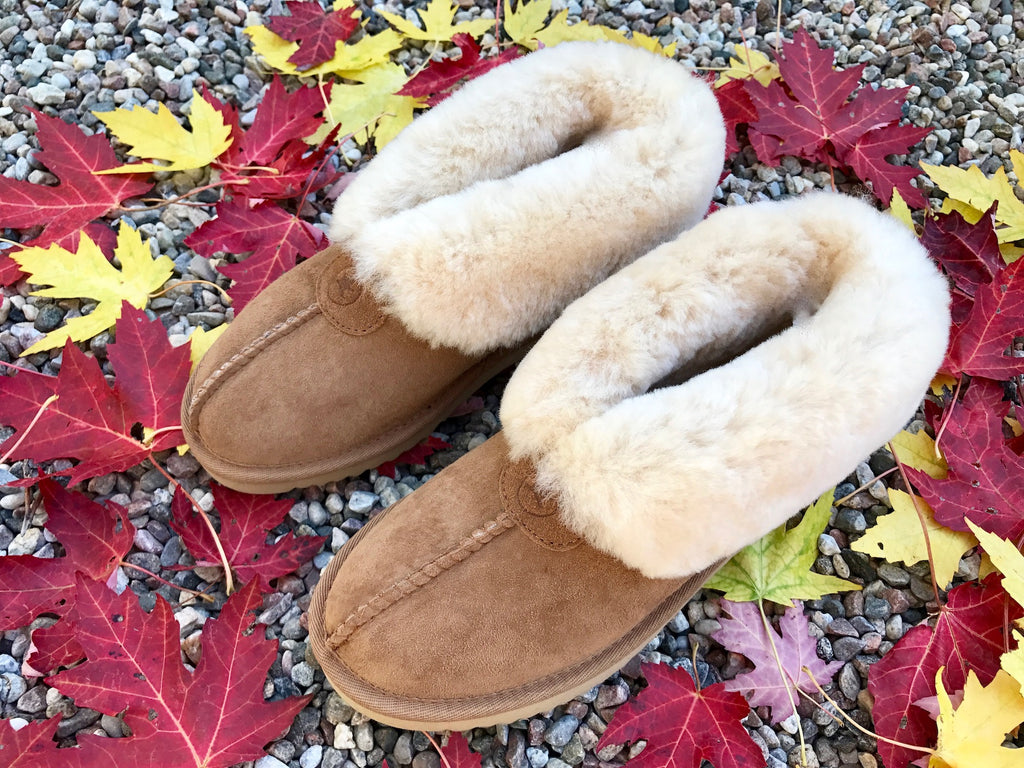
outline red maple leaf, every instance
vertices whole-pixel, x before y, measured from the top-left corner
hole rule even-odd
[[[271,496],[242,493],[213,483],[212,489],[221,522],[219,536],[229,563],[241,582],[246,583],[259,576],[268,581],[291,572],[318,553],[327,537],[311,536],[298,537],[291,531],[271,545],[266,542],[268,532],[283,521],[292,505],[288,499],[276,500]],[[171,527],[181,536],[183,542],[196,560],[197,565],[218,566],[221,562],[210,531],[194,509],[182,490],[178,487],[173,498]]]
[[[875,699],[872,715],[876,731],[881,737],[924,747],[934,746],[937,734],[935,721],[915,702],[935,694],[935,677],[939,667],[944,667],[943,680],[946,691],[962,690],[971,669],[986,686],[998,671],[1000,655],[1008,648],[1007,626],[1024,613],[1007,595],[1001,587],[999,574],[992,574],[984,582],[963,584],[950,591],[933,629],[925,624],[913,628],[884,656],[870,668],[868,689]],[[922,754],[879,739],[878,751],[884,765],[890,768],[903,768]]]
[[[733,78],[714,91],[726,126],[726,158],[739,151],[740,147],[737,137],[737,130],[741,124],[748,124],[757,120],[758,114],[743,80]]]
[[[0,226],[21,229],[44,225],[43,231],[26,245],[46,246],[76,232],[89,222],[105,215],[125,199],[142,195],[151,189],[152,185],[135,174],[94,175],[92,171],[105,170],[121,165],[104,135],[85,136],[78,127],[33,111],[41,151],[34,156],[61,180],[56,186],[47,186],[0,177]]]
[[[728,650],[746,656],[755,666],[755,670],[741,674],[723,684],[730,691],[749,692],[747,699],[751,707],[768,706],[772,708],[771,721],[778,724],[794,714],[793,701],[799,695],[792,692],[794,685],[811,694],[816,690],[814,683],[802,669],[806,667],[814,680],[822,683],[830,679],[842,666],[842,662],[835,661],[827,664],[817,656],[816,642],[810,635],[802,603],[798,601],[783,614],[779,621],[780,633],[770,640],[766,634],[760,611],[755,603],[734,603],[723,599],[722,608],[733,618],[720,620],[721,628],[712,636]]]
[[[71,622],[63,619],[49,627],[32,630],[30,647],[22,666],[22,674],[27,677],[40,677],[51,673],[62,667],[67,667],[83,659],[85,654],[77,638],[77,630]]]
[[[188,346],[172,348],[161,323],[149,320],[145,313],[125,303],[115,327],[118,341],[110,347],[110,357],[117,375],[117,385],[111,389],[95,359],[87,357],[69,340],[64,348],[61,369],[57,377],[43,377],[19,372],[18,376],[0,378],[0,422],[18,429],[11,442],[24,438],[15,451],[14,458],[46,461],[58,458],[78,458],[79,464],[60,474],[69,474],[71,485],[94,476],[124,470],[141,463],[150,453],[183,444],[179,408],[190,371]],[[37,422],[24,434],[45,400],[53,394],[58,398],[43,409]],[[151,443],[142,442],[142,427],[154,432]]]
[[[481,49],[470,34],[460,33],[453,36],[452,40],[462,53],[459,59],[447,58],[430,62],[428,66],[409,80],[397,94],[415,97],[428,97],[427,102],[428,106],[434,106],[449,96],[451,89],[461,81],[475,78],[502,64],[520,56],[518,48],[509,48],[492,58],[480,58]]]
[[[974,376],[1003,380],[1024,372],[1024,359],[1005,354],[1017,336],[1024,334],[1024,259],[1020,259],[996,273],[991,282],[977,286],[973,304],[962,321],[954,326],[943,370],[955,374],[966,373]]]
[[[774,80],[762,88],[756,81],[743,81],[758,116],[750,125],[749,134],[752,146],[762,162],[776,163],[783,154],[794,155],[840,168],[847,167],[872,184],[875,195],[888,205],[895,187],[908,204],[920,207],[925,203],[922,193],[909,183],[918,173],[914,168],[890,165],[885,159],[887,155],[902,154],[928,133],[929,129],[898,125],[907,88],[871,90],[867,85],[850,97],[860,82],[863,65],[837,71],[833,69],[834,54],[820,48],[806,31],[798,29],[779,63],[780,72],[789,92]]]
[[[261,604],[258,580],[254,580],[228,600],[217,619],[206,622],[202,635],[203,653],[194,673],[188,673],[181,663],[179,627],[167,602],[158,597],[153,613],[145,614],[131,591],[118,595],[99,583],[78,576],[78,599],[71,616],[88,660],[45,681],[81,705],[112,715],[122,712],[133,736],[115,740],[82,733],[77,736],[82,763],[97,765],[158,765],[164,768],[222,768],[262,756],[264,745],[287,729],[292,719],[310,697],[267,702],[263,695],[267,671],[276,656],[277,642],[265,639],[262,628],[252,632],[253,614]]]
[[[242,262],[220,267],[221,272],[235,282],[230,291],[236,312],[241,310],[250,300],[283,273],[295,266],[297,258],[307,258],[318,251],[324,239],[324,232],[271,202],[263,202],[251,207],[247,200],[240,198],[219,204],[217,218],[205,223],[186,238],[185,243],[199,254],[209,257],[220,250],[236,254],[250,252],[249,256]]]
[[[27,625],[42,612],[63,615],[70,610],[74,600],[75,572],[79,571],[101,582],[110,576],[132,545],[134,529],[126,523],[127,517],[123,508],[113,504],[107,509],[81,494],[68,491],[52,480],[42,479],[39,486],[48,518],[46,526],[64,546],[67,557],[60,558],[39,558],[29,555],[0,558],[0,630],[12,629]]]
[[[286,146],[315,133],[324,122],[323,113],[326,101],[330,95],[330,83],[326,83],[326,91],[322,92],[318,87],[301,87],[289,94],[280,78],[275,75],[260,102],[251,126],[246,130],[232,153],[241,165],[266,165],[272,162]],[[301,3],[312,6],[316,3]]]
[[[664,665],[644,664],[642,669],[649,685],[639,695],[622,705],[598,743],[596,751],[608,745],[647,740],[646,748],[628,764],[638,768],[699,768],[704,758],[716,768],[764,767],[762,752],[739,722],[751,712],[746,700],[738,693],[727,691],[720,682],[697,691],[689,672]]]
[[[74,596],[74,575],[64,558],[38,558],[31,555],[15,555],[0,558],[0,630],[16,629],[28,625],[39,615],[45,613],[63,614],[69,608]]]
[[[1024,532],[1024,489],[1018,479],[1024,474],[1024,459],[1013,452],[1003,436],[1002,426],[1007,407],[1002,401],[1002,384],[976,377],[972,381],[966,394],[950,415],[940,443],[950,471],[946,478],[938,480],[910,467],[906,471],[924,499],[934,508],[936,521],[955,530],[968,531],[965,518],[986,530],[1003,537],[1015,539]]]
[[[358,27],[358,21],[355,16],[356,9],[353,5],[336,11],[326,12],[317,0],[298,2],[285,2],[291,16],[271,16],[266,19],[266,26],[278,36],[290,41],[299,43],[299,49],[287,60],[301,70],[307,69],[330,60],[335,54],[337,44],[346,41]]]
[[[423,442],[414,446],[391,461],[385,462],[377,468],[378,473],[392,478],[396,478],[396,465],[401,464],[424,465],[427,458],[436,452],[451,447],[449,443],[435,436],[431,435]]]
[[[480,768],[482,763],[481,756],[470,751],[466,738],[460,733],[453,733],[448,742],[441,750],[446,768]]]
[[[991,282],[1006,265],[1000,254],[998,239],[993,226],[993,211],[989,210],[975,225],[969,225],[959,212],[953,211],[947,215],[928,216],[925,220],[921,241],[935,261],[940,264],[961,291],[972,298],[979,286]]]
[[[82,764],[73,753],[69,754],[66,750],[58,750],[54,739],[60,718],[52,718],[45,721],[31,721],[19,729],[13,728],[9,720],[0,719],[0,759],[7,768],[41,768],[58,765],[62,768],[80,768]]]

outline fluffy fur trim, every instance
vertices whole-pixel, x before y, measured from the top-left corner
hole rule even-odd
[[[651,577],[678,577],[695,572],[757,540],[844,477],[871,452],[897,432],[913,414],[944,354],[950,322],[948,288],[914,236],[893,218],[849,197],[820,193],[793,200],[725,209],[630,265],[568,307],[521,363],[506,388],[500,413],[514,458],[531,457],[537,464],[540,489],[557,497],[566,523],[589,542]],[[651,389],[671,373],[683,383]]]
[[[715,98],[706,84],[688,74],[680,64],[649,52],[614,43],[573,42],[546,49],[499,67],[470,83],[409,126],[363,170],[337,200],[329,235],[352,251],[358,278],[414,334],[434,345],[451,346],[471,355],[515,344],[545,329],[569,302],[625,264],[703,218],[721,170],[724,153],[724,126]]]

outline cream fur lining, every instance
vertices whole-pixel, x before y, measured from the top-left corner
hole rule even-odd
[[[568,303],[626,263],[700,220],[706,213],[724,158],[724,127],[716,101],[709,88],[673,60],[620,44],[572,42],[545,49],[500,67],[470,83],[409,126],[364,169],[337,200],[330,231],[331,239],[352,249],[358,277],[411,332],[434,345],[451,346],[471,355],[518,343],[546,328]]]
[[[504,393],[501,416],[514,458],[534,458],[540,487],[558,498],[566,523],[589,542],[653,578],[689,575],[757,540],[852,471],[855,465],[899,430],[913,414],[944,354],[950,321],[947,286],[916,239],[893,218],[851,198],[819,193],[795,200],[725,209],[616,274],[568,307],[517,368]],[[699,371],[683,384],[647,391],[657,382],[681,366]],[[792,320],[792,326],[757,344]]]

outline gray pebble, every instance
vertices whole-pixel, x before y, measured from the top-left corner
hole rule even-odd
[[[314,672],[311,666],[304,662],[300,662],[292,667],[291,674],[291,678],[296,684],[302,688],[307,688],[313,684],[314,680]]]
[[[393,749],[393,754],[396,762],[401,765],[407,765],[411,764],[413,758],[412,739],[412,734],[407,731],[400,733]]]
[[[321,762],[321,768],[342,768],[347,761],[346,758],[347,752],[336,749],[332,747],[325,747]]]
[[[349,705],[337,694],[332,692],[328,697],[324,707],[324,715],[328,722],[335,725],[351,720],[356,711]],[[411,752],[408,760],[407,762],[411,762]]]
[[[867,527],[866,521],[863,512],[857,509],[852,509],[848,507],[843,507],[838,510],[836,517],[835,527],[846,533],[863,533]]]
[[[370,511],[379,499],[377,494],[364,491],[356,491],[350,496],[348,504],[351,511],[357,514],[364,514]]]
[[[551,758],[546,748],[538,747],[528,747],[526,750],[526,756],[531,768],[545,768]]]
[[[314,745],[307,748],[302,754],[299,759],[300,768],[317,768],[320,766],[323,754],[323,747],[320,745]]]
[[[43,333],[47,333],[54,330],[60,326],[64,318],[64,311],[54,304],[45,304],[40,307],[34,322],[34,327],[39,331]]]
[[[440,757],[436,751],[431,750],[419,752],[413,759],[412,764],[413,768],[441,768],[441,762]]]
[[[31,88],[27,89],[26,94],[37,104],[43,106],[54,106],[62,104],[66,98],[65,91],[58,87],[49,83],[41,83]]]
[[[288,768],[287,763],[283,762],[277,758],[271,755],[266,755],[256,760],[254,768]]]
[[[846,698],[855,702],[860,691],[861,683],[859,675],[852,663],[846,663],[843,667],[838,677],[838,683],[841,691]]]
[[[833,653],[834,658],[841,661],[848,661],[858,654],[864,648],[864,643],[860,638],[841,637],[832,641]]]
[[[46,693],[48,689],[44,686],[40,685],[36,685],[27,690],[17,701],[17,709],[23,712],[34,714],[42,713],[46,708]]]
[[[366,752],[372,750],[374,746],[373,732],[371,723],[364,722],[357,725],[354,730],[355,741],[357,748]]]
[[[909,585],[911,579],[910,574],[900,567],[888,562],[882,562],[878,567],[878,576],[887,583],[894,587],[904,587]]]
[[[10,703],[15,702],[25,694],[27,689],[27,685],[24,679],[19,675],[12,672],[0,673],[0,701]]]
[[[840,554],[841,550],[835,539],[830,535],[824,533],[819,535],[818,542],[818,549],[821,554],[827,557],[829,557]]]
[[[556,748],[564,747],[572,737],[580,723],[579,719],[571,715],[564,715],[552,724],[547,730],[544,735],[544,741]]]

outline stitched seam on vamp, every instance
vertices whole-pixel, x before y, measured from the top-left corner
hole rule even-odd
[[[286,320],[274,326],[247,344],[240,350],[219,366],[215,371],[211,373],[193,395],[190,405],[190,411],[194,414],[202,399],[210,396],[224,380],[235,364],[243,360],[247,362],[258,352],[270,342],[288,334],[300,327],[306,320],[320,312],[319,306],[315,303],[291,316]]]
[[[388,588],[376,594],[373,598],[357,607],[331,634],[327,645],[336,650],[354,631],[374,618],[390,607],[476,552],[499,535],[514,527],[515,523],[508,514],[504,514],[474,531],[450,549],[417,569]]]

